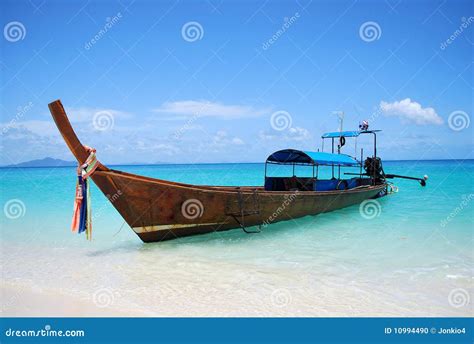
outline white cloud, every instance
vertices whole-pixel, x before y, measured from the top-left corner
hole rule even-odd
[[[288,137],[290,140],[297,141],[302,141],[310,139],[311,135],[307,129],[298,127],[293,127],[288,130]]]
[[[403,120],[413,122],[420,125],[431,124],[440,125],[443,123],[443,119],[438,115],[434,109],[430,107],[424,108],[417,102],[413,101],[409,98],[401,100],[390,103],[381,100],[380,107],[383,114],[387,116],[395,116],[399,117]]]
[[[209,141],[205,141],[201,140],[200,148],[204,151],[210,150],[214,152],[218,152],[222,150],[226,150],[231,148],[233,146],[240,146],[246,144],[241,138],[234,136],[229,135],[226,131],[222,130],[218,130],[212,137],[211,136]],[[194,146],[195,147],[199,146],[196,143]]]
[[[257,109],[250,106],[236,105],[229,105],[203,100],[195,101],[197,100],[183,100],[185,101],[166,102],[158,108],[153,110],[153,112],[177,115],[174,117],[168,119],[179,119],[186,118],[190,116],[207,117],[213,117],[225,119],[233,119],[255,117],[263,115],[269,112],[269,109]]]
[[[244,143],[245,142],[241,139],[237,137],[236,137],[232,139],[232,143],[236,145],[243,145]]]
[[[29,133],[36,135],[40,137],[45,137],[57,135],[59,137],[58,131],[53,121],[33,120],[27,120],[27,121],[4,123],[0,123],[0,127],[3,133],[7,133],[11,129],[17,129],[17,135],[20,131],[26,135]]]
[[[270,141],[274,140],[279,141],[284,141],[288,142],[293,141],[306,141],[311,139],[312,137],[310,133],[307,129],[299,127],[292,127],[287,130],[283,131],[274,131],[268,132],[264,131],[260,131],[259,134],[260,139],[266,141]]]

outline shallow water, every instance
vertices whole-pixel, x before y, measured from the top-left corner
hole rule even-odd
[[[119,309],[127,314],[182,316],[236,315],[245,316],[342,316],[346,315],[429,316],[470,316],[473,311],[473,173],[474,161],[460,161],[386,162],[384,166],[387,173],[429,176],[428,186],[422,189],[416,181],[395,180],[399,193],[380,199],[373,219],[355,206],[329,213],[268,226],[259,234],[246,234],[239,229],[154,244],[143,244],[97,188],[93,187],[94,239],[88,243],[84,237],[70,232],[75,180],[75,168],[44,168],[0,169],[1,233],[2,283],[18,293],[3,300],[3,312],[7,315],[24,315],[17,306],[21,301],[21,292],[26,290],[47,297],[58,295],[72,302],[89,302],[100,308]],[[200,165],[121,166],[115,168],[129,172],[187,183],[216,185],[262,185],[264,164],[208,164]],[[287,171],[269,171],[279,175]]]

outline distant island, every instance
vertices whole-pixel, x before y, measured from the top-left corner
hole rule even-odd
[[[11,165],[1,166],[3,167],[7,167],[12,168],[17,167],[21,168],[22,167],[68,167],[77,166],[77,163],[73,161],[65,161],[60,159],[56,159],[49,157],[45,157],[47,158],[33,160]]]
[[[51,158],[52,157],[47,157],[42,159],[37,159],[16,164],[6,165],[0,166],[0,168],[19,168],[40,167],[77,167],[77,162],[73,161],[67,161],[59,159]],[[159,165],[168,164],[170,163],[158,161],[153,163],[140,162],[136,162],[120,164],[110,164],[110,166],[135,165],[139,166],[154,165]]]

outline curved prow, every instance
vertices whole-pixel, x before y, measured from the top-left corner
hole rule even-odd
[[[83,163],[88,159],[89,154],[78,138],[72,127],[62,104],[60,100],[56,100],[48,105],[53,118],[64,140],[71,151],[79,163]],[[106,170],[105,166],[99,163],[98,170]]]

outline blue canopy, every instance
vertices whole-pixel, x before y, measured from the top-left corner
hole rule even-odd
[[[322,165],[331,165],[354,166],[358,166],[359,162],[351,156],[344,154],[335,154],[323,152],[317,152],[303,151],[291,149],[284,149],[276,152],[272,154],[267,158],[267,162],[272,162],[286,164],[299,164]]]
[[[322,136],[322,138],[338,138],[343,136],[344,137],[358,137],[360,134],[371,133],[379,132],[381,130],[366,130],[364,131],[348,131],[336,132],[332,132],[324,133]]]
[[[359,136],[361,132],[359,131],[344,131],[340,132],[332,132],[324,133],[322,136],[322,138],[337,138],[342,136],[345,137],[355,137]]]

